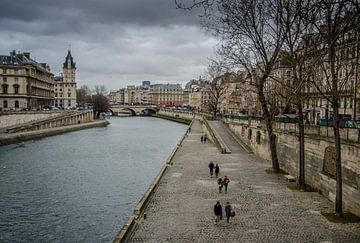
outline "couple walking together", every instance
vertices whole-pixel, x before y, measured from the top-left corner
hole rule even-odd
[[[217,179],[219,172],[219,168],[218,164],[214,165],[215,164],[211,161],[209,164],[210,176],[212,177],[215,169],[215,175]]]
[[[222,218],[222,207],[219,201],[217,201],[217,202],[214,206],[214,213],[216,218],[215,219],[215,224],[217,224]],[[230,217],[234,217],[235,216],[235,212],[233,211],[231,206],[229,202],[227,202],[225,208],[225,214],[227,221],[228,224],[229,222]]]

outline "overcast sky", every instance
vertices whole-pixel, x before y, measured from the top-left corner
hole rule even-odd
[[[77,66],[77,78],[78,86],[85,84],[91,86],[98,85],[105,85],[108,90],[118,89],[131,84],[139,85],[142,80],[149,80],[153,83],[184,83],[203,74],[206,68],[208,58],[212,56],[217,42],[200,27],[198,13],[194,11],[177,10],[173,0],[0,0],[1,11],[0,18],[0,54],[7,55],[12,50],[23,52],[29,51],[36,61],[49,63],[52,72],[57,76],[62,70],[62,66],[70,44],[72,53]]]

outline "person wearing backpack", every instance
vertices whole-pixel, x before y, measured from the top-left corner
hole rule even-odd
[[[230,217],[234,217],[231,215],[233,215],[232,208],[229,202],[227,202],[225,208],[225,214],[227,221],[228,224],[229,222]]]

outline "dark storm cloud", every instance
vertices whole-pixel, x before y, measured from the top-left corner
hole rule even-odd
[[[66,54],[69,43],[78,66],[78,76],[80,84],[85,83],[93,85],[100,81],[105,83],[110,88],[117,88],[143,79],[156,81],[183,82],[196,77],[202,72],[206,63],[206,58],[212,53],[215,40],[204,34],[200,27],[198,15],[196,11],[177,10],[173,0],[28,0],[0,0],[1,11],[0,18],[0,54],[5,54],[14,49],[22,51],[29,51],[41,61],[50,63],[53,72],[57,75],[61,68],[61,64]]]
[[[176,24],[185,25],[198,25],[198,14],[194,11],[190,12],[177,9],[173,0],[64,0],[60,1],[50,0],[0,0],[1,12],[0,21],[29,22],[45,22],[52,25],[55,28],[62,24],[72,30],[77,30],[72,26],[77,26],[81,23],[86,23],[90,24],[93,22],[107,24],[121,23],[145,26],[148,25],[160,25],[164,26]]]

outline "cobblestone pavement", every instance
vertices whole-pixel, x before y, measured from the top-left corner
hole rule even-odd
[[[286,186],[294,183],[285,181],[281,175],[268,174],[264,171],[271,166],[252,154],[247,154],[241,148],[231,154],[220,154],[217,148],[211,143],[201,144],[200,137],[203,133],[200,121],[194,121],[192,131],[186,138],[173,159],[173,166],[166,171],[146,210],[147,218],[139,220],[135,229],[130,238],[129,242],[360,242],[360,224],[336,224],[330,222],[320,214],[320,211],[333,212],[333,204],[325,198],[315,192],[293,192]],[[224,218],[218,225],[214,225],[213,205],[219,200],[224,208],[226,201],[230,202],[236,212],[236,216],[228,224]],[[210,160],[220,165],[220,177],[227,175],[231,180],[227,194],[219,193],[215,177],[210,177],[208,167]],[[230,139],[224,132],[218,131],[226,142]],[[218,126],[214,127],[221,130]]]

